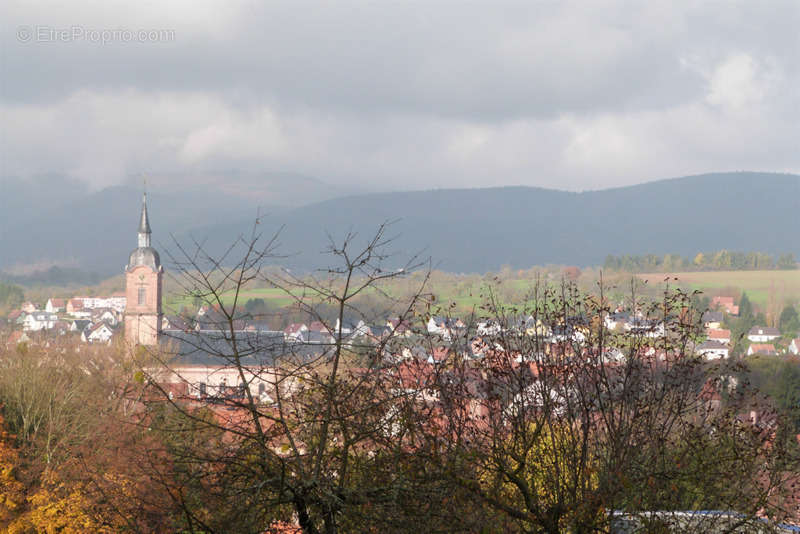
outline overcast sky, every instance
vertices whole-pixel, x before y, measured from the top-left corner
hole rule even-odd
[[[0,9],[0,164],[4,175],[25,177],[57,172],[87,181],[94,187],[120,183],[143,173],[195,173],[233,169],[307,174],[333,184],[365,184],[378,189],[408,189],[522,184],[573,190],[596,189],[703,172],[737,170],[800,172],[800,2],[655,2],[433,2],[266,2],[256,1],[18,2],[3,0]]]

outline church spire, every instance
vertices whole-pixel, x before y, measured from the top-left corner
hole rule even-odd
[[[151,231],[147,212],[146,195],[146,191],[143,195],[141,217],[138,232],[138,246],[141,248],[150,247],[150,237]]]

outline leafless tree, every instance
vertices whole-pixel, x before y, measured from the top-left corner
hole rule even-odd
[[[440,481],[427,481],[406,435],[418,413],[412,396],[403,388],[397,368],[403,346],[397,340],[414,334],[415,314],[425,301],[426,274],[411,297],[400,300],[385,290],[383,285],[427,266],[415,256],[401,263],[387,252],[392,243],[387,222],[365,241],[352,232],[339,241],[331,237],[328,251],[336,265],[304,276],[267,267],[275,258],[277,235],[263,240],[257,223],[251,236],[241,238],[220,258],[211,257],[200,242],[179,247],[178,278],[188,297],[207,303],[202,331],[169,332],[161,367],[147,369],[153,392],[149,424],[169,438],[171,453],[182,468],[161,479],[183,508],[188,530],[215,532],[261,532],[280,521],[296,522],[305,533],[372,530],[386,524],[396,531],[404,530],[399,515],[421,514],[429,502],[413,507],[408,501],[420,502]],[[288,342],[282,334],[247,331],[241,304],[248,289],[256,285],[277,289],[315,324],[313,331]],[[236,378],[235,384],[208,383],[201,386],[183,364],[194,355],[208,363],[210,372]],[[390,322],[384,314],[379,329],[357,304],[366,295],[384,304],[376,308],[392,313]],[[175,382],[183,388],[176,395]]]
[[[504,519],[498,521],[506,531],[553,533],[572,532],[616,532],[625,527],[637,532],[754,532],[770,528],[761,519],[785,520],[793,495],[787,490],[797,479],[796,447],[775,437],[780,421],[774,418],[760,422],[743,420],[754,398],[743,384],[734,384],[735,364],[710,364],[694,353],[695,327],[688,318],[689,295],[667,289],[661,302],[647,302],[632,294],[628,329],[613,334],[605,323],[611,312],[602,283],[594,294],[580,293],[573,284],[550,285],[541,281],[517,308],[497,300],[495,290],[488,287],[485,306],[474,322],[483,325],[483,333],[472,339],[472,353],[454,350],[439,365],[447,379],[439,382],[441,424],[429,434],[431,460],[445,476]]]

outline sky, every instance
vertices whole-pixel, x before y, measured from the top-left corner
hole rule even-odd
[[[742,170],[800,173],[800,3],[792,0],[765,3],[744,1],[543,1],[503,2],[439,1],[305,2],[219,1],[58,2],[6,0],[0,4],[0,175],[25,179],[49,173],[84,181],[94,188],[126,183],[143,175],[163,175],[187,183],[194,174],[237,172],[298,173],[332,184],[386,190],[525,185],[572,190],[601,189],[690,174]]]

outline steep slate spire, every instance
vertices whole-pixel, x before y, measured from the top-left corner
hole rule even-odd
[[[146,197],[146,191],[143,195],[142,208],[140,222],[138,232],[138,246],[141,248],[150,247],[150,243],[151,231],[147,212]]]

